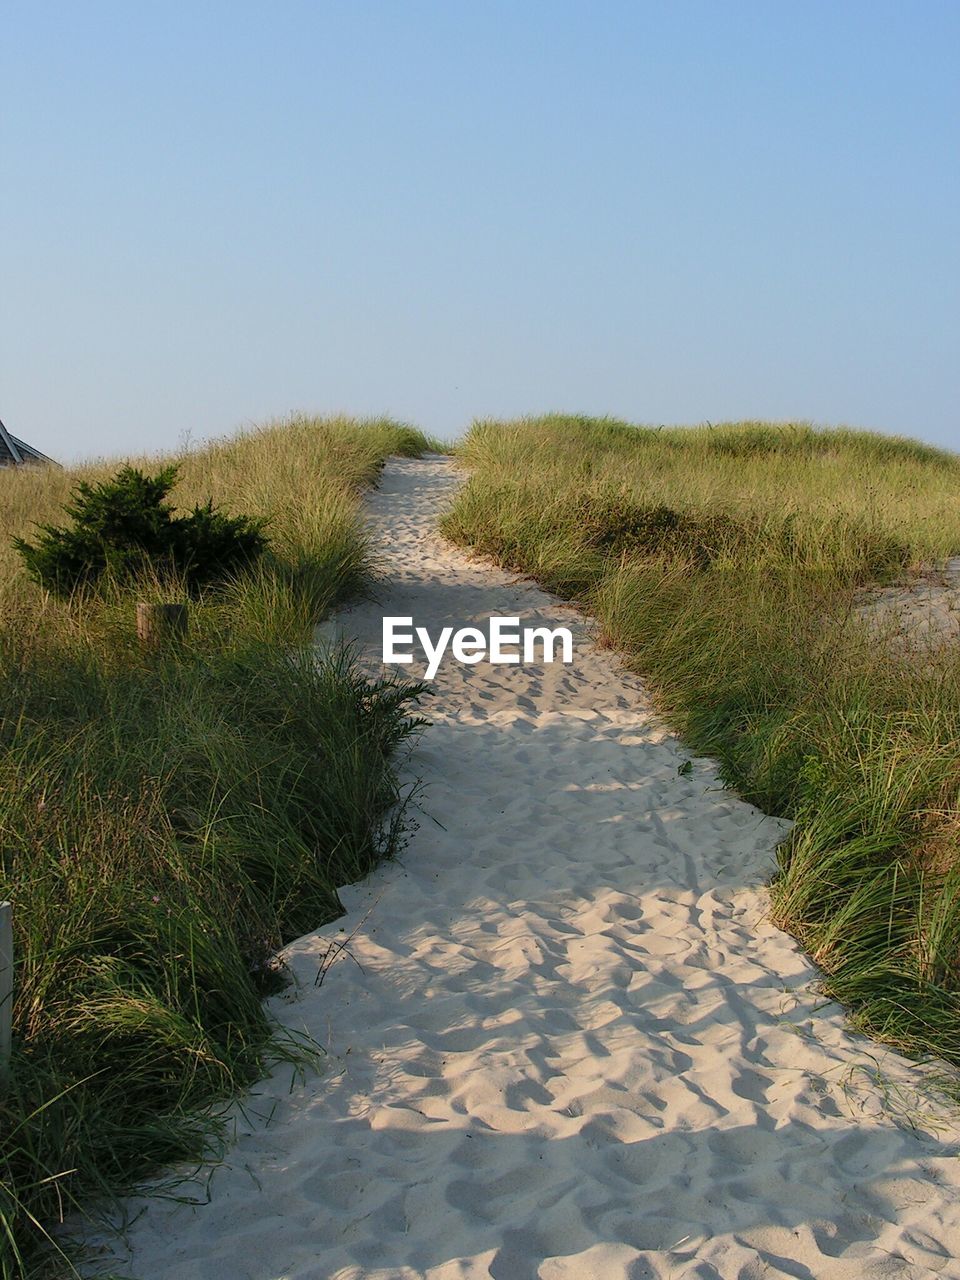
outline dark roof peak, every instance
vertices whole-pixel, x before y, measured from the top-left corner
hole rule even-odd
[[[50,463],[54,460],[8,432],[1,420],[0,422],[0,466],[13,466],[34,463]]]

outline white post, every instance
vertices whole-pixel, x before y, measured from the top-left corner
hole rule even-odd
[[[8,1067],[11,1049],[12,1012],[13,998],[13,946],[11,904],[7,902],[0,902],[0,1073],[5,1072]]]

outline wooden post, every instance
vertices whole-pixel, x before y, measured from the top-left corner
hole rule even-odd
[[[0,1077],[8,1070],[11,1049],[13,990],[13,946],[11,908],[10,902],[1,902],[0,907]]]
[[[157,645],[167,642],[183,639],[186,635],[188,618],[187,605],[182,603],[166,604],[158,604],[138,602],[136,606],[137,632],[139,638],[145,645]]]

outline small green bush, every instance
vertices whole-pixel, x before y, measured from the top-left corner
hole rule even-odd
[[[124,465],[113,479],[97,484],[80,482],[73,491],[73,500],[63,508],[73,521],[73,527],[39,525],[42,535],[34,546],[19,537],[13,541],[31,576],[42,586],[61,596],[96,584],[106,575],[124,583],[144,574],[175,574],[192,593],[226,579],[261,556],[265,548],[264,521],[242,516],[229,517],[209,502],[180,517],[166,500],[177,479],[178,467],[169,464],[152,477],[135,468]]]
[[[636,500],[628,494],[600,491],[579,495],[571,506],[558,506],[559,530],[573,528],[588,549],[619,557],[659,555],[686,559],[696,569],[706,569],[722,558],[735,560],[746,555],[754,561],[822,561],[843,547],[851,581],[861,582],[887,578],[902,570],[910,562],[910,544],[863,517],[840,515],[801,525],[792,511],[781,517],[771,513],[729,513],[720,509],[684,508]]]
[[[686,556],[699,567],[706,567],[723,552],[740,547],[759,536],[758,521],[737,520],[723,512],[677,510],[667,505],[637,502],[625,495],[599,493],[585,495],[577,502],[574,519],[587,545],[601,551],[622,555],[666,554]]]

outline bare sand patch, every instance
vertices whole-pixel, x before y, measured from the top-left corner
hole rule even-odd
[[[859,616],[890,636],[896,648],[902,652],[926,649],[940,649],[960,642],[960,557],[948,560],[944,564],[929,568],[902,582],[864,592],[858,606]]]

